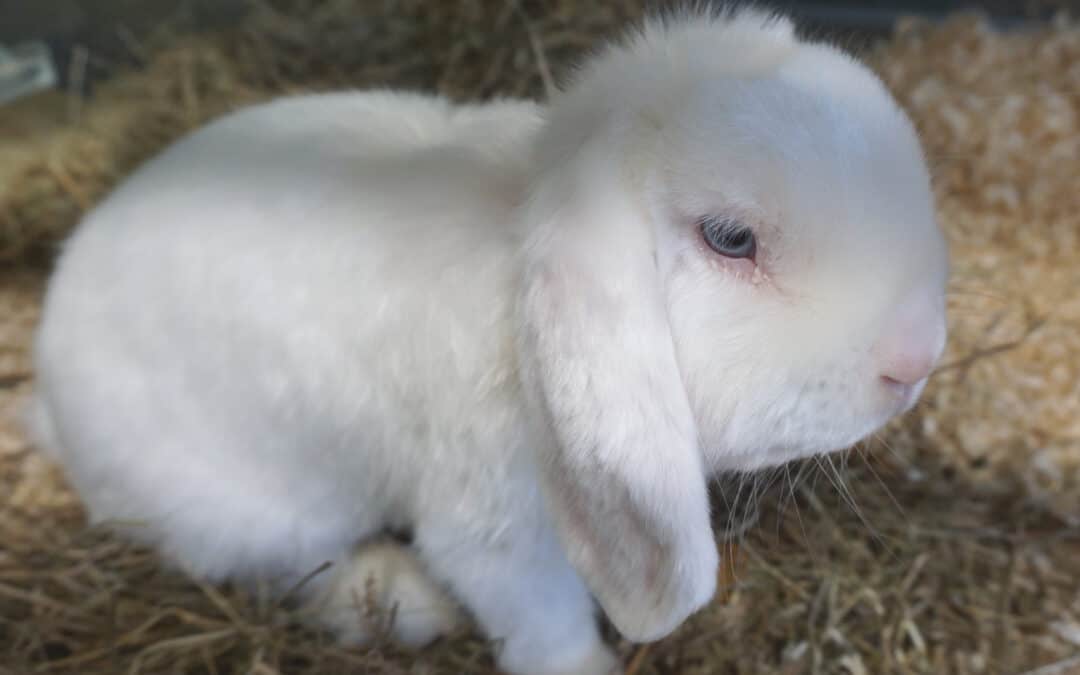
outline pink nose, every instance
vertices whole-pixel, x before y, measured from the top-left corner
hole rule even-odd
[[[888,383],[911,386],[916,385],[928,377],[941,355],[945,341],[945,325],[943,313],[940,308],[923,305],[904,308],[894,316],[893,320],[875,346],[874,351],[881,377]]]
[[[912,386],[917,384],[929,376],[936,360],[929,351],[924,349],[913,348],[908,350],[899,351],[886,361],[881,376],[887,381],[893,383]]]

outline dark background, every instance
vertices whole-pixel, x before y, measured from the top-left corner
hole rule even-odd
[[[68,84],[73,55],[82,61],[79,85],[85,86],[117,64],[137,62],[140,37],[163,25],[181,29],[208,28],[239,20],[250,5],[250,0],[0,0],[0,44],[10,45],[27,40],[43,40],[50,46],[63,84]],[[1080,13],[1080,0],[773,0],[767,4],[789,11],[815,30],[863,37],[886,35],[898,16],[916,14],[935,20],[955,11],[972,9],[983,10],[997,26],[1008,29],[1050,16],[1054,9],[1067,8],[1075,15]],[[434,2],[449,2],[454,0],[430,0]],[[522,2],[527,11],[530,2]]]

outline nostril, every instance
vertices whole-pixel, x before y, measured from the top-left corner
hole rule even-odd
[[[906,383],[887,375],[881,376],[881,380],[887,389],[899,396],[905,397],[910,393],[914,386],[914,384]]]
[[[886,321],[873,348],[877,371],[883,382],[891,387],[915,387],[928,378],[944,347],[945,327],[944,316],[937,304],[927,301],[925,296],[902,304]]]
[[[887,383],[906,386],[912,386],[916,385],[929,376],[935,360],[929,351],[905,350],[893,355],[892,359],[887,359],[883,365],[881,376]]]
[[[923,334],[908,334],[891,335],[892,340],[884,340],[878,343],[875,355],[877,361],[878,373],[886,382],[912,386],[917,385],[929,376],[939,356],[940,350],[936,336]]]

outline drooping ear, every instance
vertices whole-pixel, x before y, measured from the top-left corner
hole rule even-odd
[[[715,590],[718,555],[709,520],[707,491],[694,420],[676,361],[650,227],[625,194],[606,194],[594,184],[587,202],[577,199],[538,206],[528,242],[521,308],[521,351],[527,382],[553,433],[548,447],[540,449],[542,483],[556,527],[569,558],[618,630],[630,640],[648,641],[664,637],[711,598]]]

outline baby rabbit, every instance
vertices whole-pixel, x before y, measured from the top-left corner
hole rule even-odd
[[[716,472],[753,470],[849,446],[913,406],[943,348],[947,248],[936,221],[925,163],[912,125],[872,73],[833,47],[799,40],[787,19],[743,9],[657,19],[591,58],[549,106],[518,100],[459,106],[437,97],[385,91],[290,97],[233,113],[190,135],[139,169],[86,217],[65,246],[50,284],[36,346],[37,394],[30,414],[37,439],[61,461],[95,522],[109,522],[206,580],[277,578],[285,587],[330,560],[334,567],[305,587],[309,601],[324,599],[323,619],[357,642],[368,637],[345,608],[371,569],[383,570],[384,597],[407,604],[397,615],[403,641],[419,645],[457,623],[457,601],[498,648],[499,667],[525,675],[606,673],[617,666],[594,621],[598,605],[626,639],[649,642],[668,634],[713,597],[719,556],[709,521],[707,478]],[[364,546],[393,528],[411,531],[414,567],[391,548]]]

